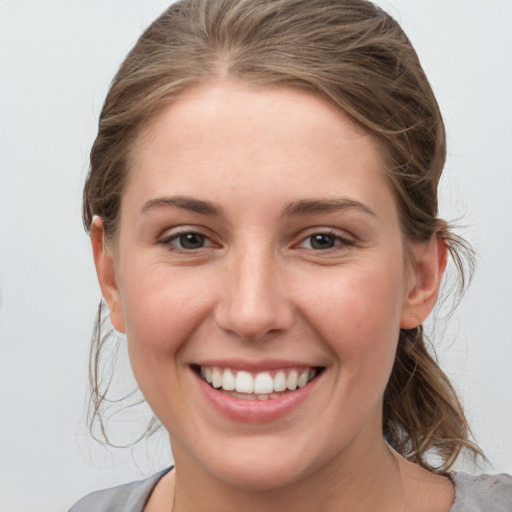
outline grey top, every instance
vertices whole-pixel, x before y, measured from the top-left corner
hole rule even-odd
[[[458,472],[451,475],[455,488],[455,500],[449,512],[512,512],[512,476],[504,474],[475,476],[462,472]],[[173,468],[168,468],[144,480],[130,483],[116,487],[95,492],[84,497],[67,512],[143,512],[144,507],[147,502],[152,491],[160,479]]]

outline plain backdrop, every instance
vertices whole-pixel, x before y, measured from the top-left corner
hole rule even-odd
[[[82,229],[80,217],[81,190],[87,167],[87,158],[105,91],[121,60],[143,30],[169,3],[159,0],[0,0],[0,487],[0,510],[11,512],[66,510],[75,500],[91,490],[141,478],[171,463],[165,435],[131,449],[103,449],[89,438],[85,422],[88,346],[99,293],[87,238]],[[457,221],[479,254],[476,277],[460,308],[447,325],[440,325],[435,344],[442,363],[458,389],[477,438],[492,464],[486,471],[512,471],[512,225],[512,0],[394,0],[378,2],[400,21],[416,47],[443,110],[448,131],[449,155],[442,187],[441,216]],[[123,433],[133,426],[118,422]]]

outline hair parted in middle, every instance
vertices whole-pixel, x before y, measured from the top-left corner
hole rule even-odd
[[[142,130],[168,105],[177,99],[183,91],[199,84],[238,81],[252,87],[298,87],[326,97],[374,136],[383,148],[383,169],[391,183],[399,209],[405,248],[408,241],[441,238],[447,246],[458,270],[462,289],[465,283],[465,260],[472,264],[471,252],[464,240],[451,233],[446,223],[438,218],[437,188],[446,156],[445,131],[439,107],[414,49],[398,23],[384,11],[366,0],[182,0],[173,4],[145,31],[127,57],[113,80],[100,116],[98,133],[91,152],[90,169],[84,191],[83,216],[85,228],[89,231],[95,214],[103,219],[106,243],[114,244],[122,194],[130,172],[130,151]],[[447,470],[465,447],[475,456],[482,453],[469,439],[470,431],[457,396],[449,380],[427,349],[423,328],[401,330],[393,371],[384,396],[383,431],[388,443],[406,458],[432,470]],[[102,306],[100,306],[91,351],[92,420],[101,417],[101,405],[107,394],[99,385],[100,354],[109,333],[102,332]],[[434,451],[442,460],[435,469],[426,458],[428,451]]]

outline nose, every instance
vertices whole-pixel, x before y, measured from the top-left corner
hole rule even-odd
[[[262,251],[245,250],[242,255],[234,256],[231,264],[227,266],[223,275],[221,296],[215,311],[215,321],[220,328],[236,335],[240,338],[246,340],[260,340],[289,328],[293,321],[293,308],[290,301],[287,297],[287,289],[282,270],[274,257]]]

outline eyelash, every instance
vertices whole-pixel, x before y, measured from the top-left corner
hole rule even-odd
[[[209,237],[201,232],[190,229],[185,229],[178,232],[173,233],[159,240],[158,243],[167,247],[170,251],[180,253],[191,253],[207,247],[215,246],[215,243],[211,241]],[[199,247],[195,248],[186,248],[182,246],[180,247],[174,243],[179,242],[181,238],[186,236],[190,236],[201,237],[203,245]],[[205,241],[208,244],[204,245]]]
[[[327,229],[320,229],[316,231],[311,233],[304,237],[298,245],[302,248],[308,250],[312,250],[315,252],[324,252],[336,250],[342,248],[350,247],[355,245],[355,240],[346,236],[342,236],[337,232],[333,230]],[[301,246],[308,240],[311,242],[314,237],[323,237],[321,236],[330,238],[334,242],[333,246],[325,248],[317,248],[311,247],[305,248]]]
[[[314,252],[326,252],[334,251],[341,248],[346,248],[355,245],[355,241],[351,238],[344,236],[333,230],[327,229],[320,229],[310,233],[304,237],[294,246],[304,250],[310,250]],[[193,253],[207,247],[215,247],[216,245],[206,234],[190,229],[185,229],[171,234],[158,241],[158,243],[167,247],[170,251],[180,253]],[[314,237],[324,237],[328,238],[332,241],[333,245],[329,247],[319,248],[312,247],[312,242]],[[183,237],[192,236],[200,238],[201,247],[189,248],[183,247]],[[302,246],[309,240],[309,247]],[[180,243],[181,247],[176,244]]]

